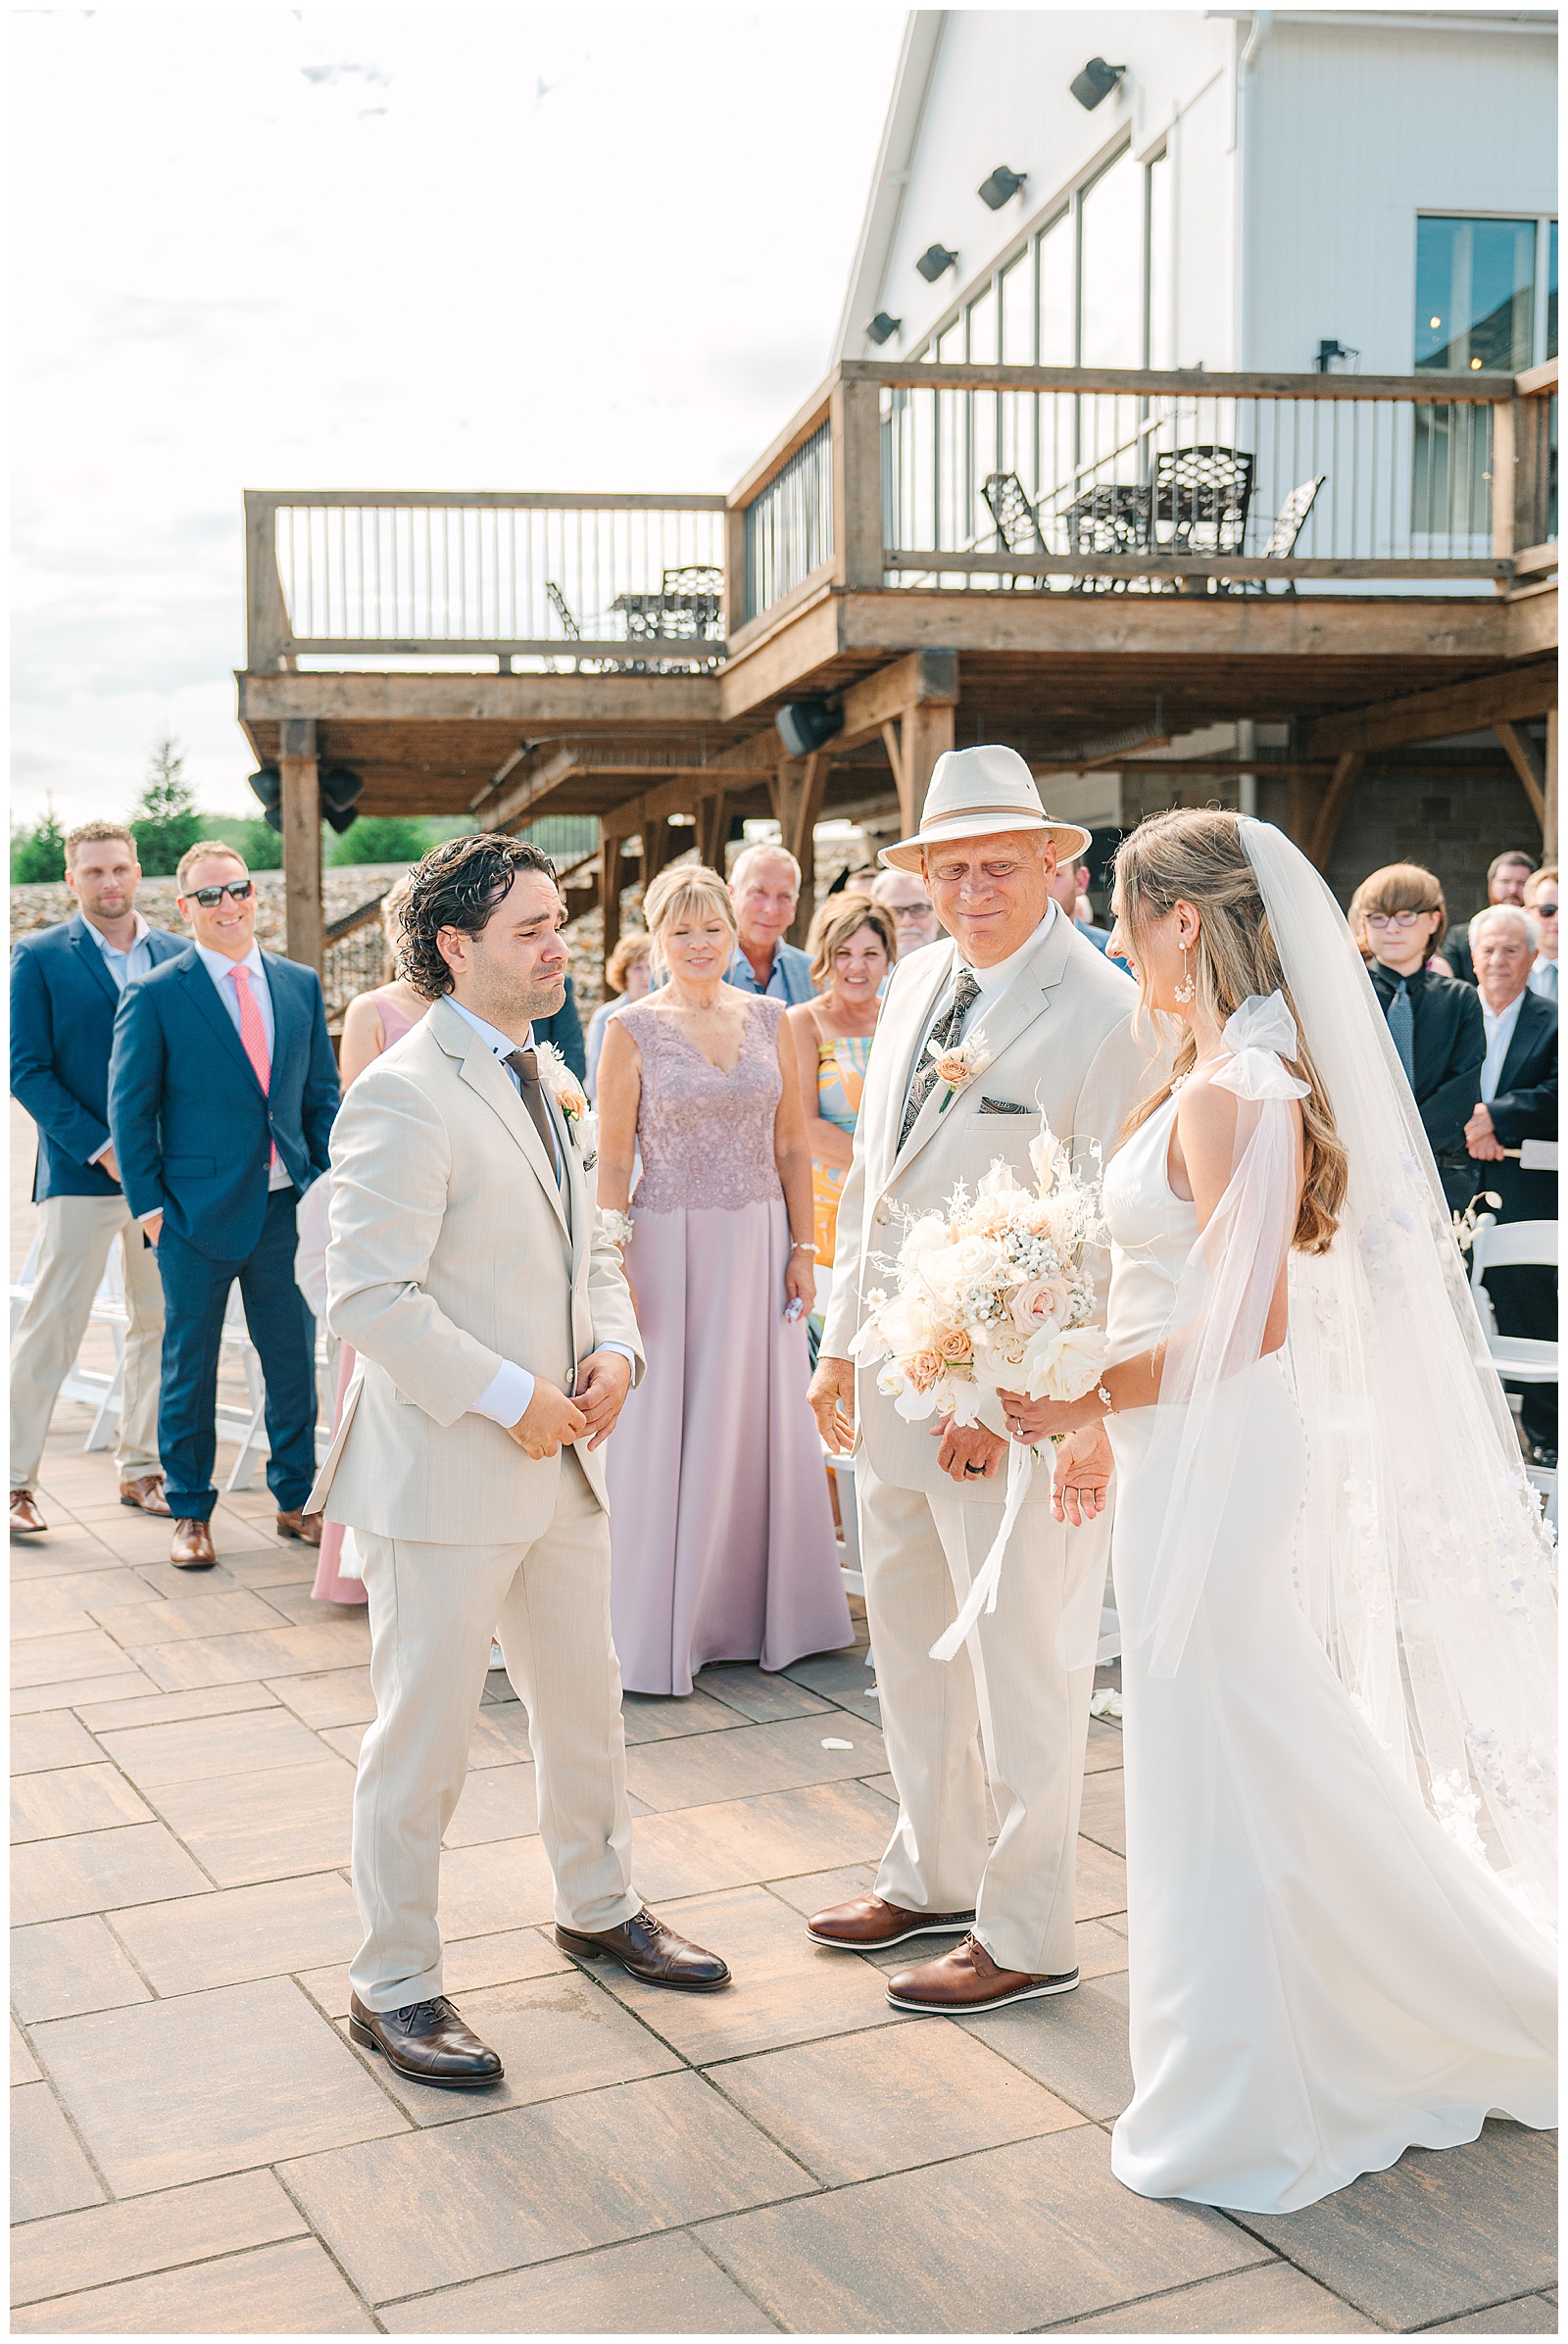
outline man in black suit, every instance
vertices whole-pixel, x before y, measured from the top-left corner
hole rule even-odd
[[[1536,867],[1536,858],[1522,850],[1510,850],[1496,856],[1490,865],[1487,873],[1488,904],[1522,904],[1526,884]],[[1471,985],[1476,983],[1467,924],[1459,922],[1447,930],[1441,951],[1455,977]]]
[[[1556,1174],[1522,1167],[1517,1152],[1525,1141],[1557,1139],[1557,1008],[1528,986],[1540,936],[1528,914],[1511,906],[1494,904],[1471,920],[1469,936],[1486,1028],[1487,1053],[1482,1071],[1481,1099],[1465,1127],[1467,1149],[1476,1166],[1476,1186],[1500,1196],[1499,1222],[1557,1219]],[[1556,1273],[1543,1267],[1520,1265],[1494,1268],[1485,1275],[1500,1333],[1554,1342],[1557,1317]],[[1556,1466],[1557,1393],[1555,1385],[1526,1385],[1521,1388],[1523,1428],[1539,1462]]]

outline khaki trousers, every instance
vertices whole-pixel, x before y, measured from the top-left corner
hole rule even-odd
[[[123,1239],[124,1286],[129,1324],[124,1341],[124,1370],[117,1453],[119,1472],[125,1479],[160,1473],[157,1425],[164,1300],[156,1253],[144,1245],[141,1228],[121,1196],[57,1196],[39,1203],[41,1238],[36,1283],[24,1311],[11,1352],[10,1486],[31,1488],[37,1476],[56,1399],[79,1350],[114,1237]]]
[[[631,1881],[620,1679],[610,1625],[610,1524],[571,1451],[563,1458],[560,1498],[550,1527],[530,1544],[468,1546],[394,1539],[358,1532],[372,1640],[371,1680],[378,1712],[362,1744],[354,1800],[352,1880],[367,1934],[349,1970],[353,1988],[370,2010],[389,2011],[442,1993],[442,1944],[437,1919],[441,1839],[466,1782],[470,1736],[485,1681],[491,1634],[499,1636],[511,1679],[526,1708],[536,1772],[540,1832],[554,1875],[557,1921],[587,1932],[613,1929],[641,1909]]]
[[[982,1614],[965,1647],[947,1664],[929,1658],[930,1647],[952,1622],[995,1537],[1003,1516],[1001,1468],[996,1504],[881,1483],[860,1451],[856,1474],[867,1611],[880,1696],[879,1716],[900,1804],[899,1820],[875,1882],[877,1895],[915,1913],[976,1909],[975,1933],[999,1966],[1036,1976],[1067,1974],[1074,1966],[1075,1854],[1094,1667],[1066,1671],[1056,1648],[1063,1606],[1090,1573],[1104,1581],[1109,1519],[1072,1531],[1050,1516],[1050,1462],[1041,1464],[1004,1557],[995,1613]],[[1000,1831],[988,1858],[987,1771]]]

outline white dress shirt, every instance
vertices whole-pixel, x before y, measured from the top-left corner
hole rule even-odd
[[[122,992],[128,980],[148,973],[154,964],[146,941],[150,933],[149,922],[138,912],[134,912],[134,941],[125,952],[112,946],[101,929],[83,914],[83,924],[99,948],[109,974],[118,992]]]
[[[253,941],[250,950],[239,961],[196,942],[193,947],[209,974],[236,1032],[243,1038],[240,1010],[239,988],[232,979],[236,966],[247,971],[252,999],[256,1001],[262,1021],[270,1067],[275,1052],[275,1018],[260,946]],[[293,1186],[292,1177],[274,1148],[269,1180],[270,1193]]]
[[[959,1039],[967,1037],[1004,994],[1056,918],[1058,907],[1053,898],[1041,922],[1022,946],[1004,959],[986,968],[975,968],[959,954],[955,963],[953,983],[945,989],[924,1033],[909,1072],[908,1083],[924,1060],[931,1034],[950,1017],[959,972],[967,967],[979,990],[964,1018]]]
[[[1515,1030],[1524,997],[1522,993],[1502,1010],[1494,1013],[1483,998],[1482,1001],[1487,1047],[1481,1077],[1481,1099],[1489,1104],[1496,1094],[1503,1066]]]
[[[1558,985],[1559,981],[1557,960],[1538,954],[1528,980],[1529,989],[1555,1003],[1559,998]]]
[[[532,1373],[514,1361],[504,1360],[500,1370],[469,1409],[509,1429],[517,1423],[531,1402],[536,1380]],[[521,1084],[517,1071],[504,1062],[514,1050],[535,1049],[530,1025],[521,1044],[448,996],[449,1002],[503,1063],[506,1074],[521,1098]],[[564,1178],[563,1141],[557,1128],[557,1109],[546,1090],[547,1113],[555,1140],[557,1180]],[[635,1370],[635,1358],[628,1346],[609,1342],[601,1348],[621,1354]]]

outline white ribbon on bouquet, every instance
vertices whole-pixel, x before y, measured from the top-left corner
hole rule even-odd
[[[1009,1442],[1006,1493],[1003,1519],[996,1538],[953,1625],[930,1649],[930,1657],[945,1662],[951,1661],[974,1626],[983,1608],[988,1614],[995,1612],[1002,1565],[1006,1546],[1028,1493],[1033,1476],[1035,1450],[1026,1442]]]

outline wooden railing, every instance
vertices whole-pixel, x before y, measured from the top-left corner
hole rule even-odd
[[[313,491],[247,493],[248,665],[254,670],[295,665],[301,657],[497,655],[505,668],[516,658],[644,671],[710,665],[723,656],[724,497],[607,496],[543,492],[477,493]]]
[[[845,362],[727,497],[343,491],[247,493],[249,666],[274,670],[305,658],[474,656],[626,673],[710,669],[824,586],[847,590],[1354,591],[1376,582],[1507,588],[1556,565],[1556,361],[1517,376],[1234,374]]]
[[[729,540],[732,647],[813,589],[1116,588],[1139,591],[1343,591],[1377,581],[1503,587],[1556,566],[1555,361],[1521,376],[1423,374],[1391,378],[845,363],[731,494]],[[828,490],[829,533],[807,523],[793,486],[807,454]],[[765,568],[754,556],[762,541],[774,549]]]

